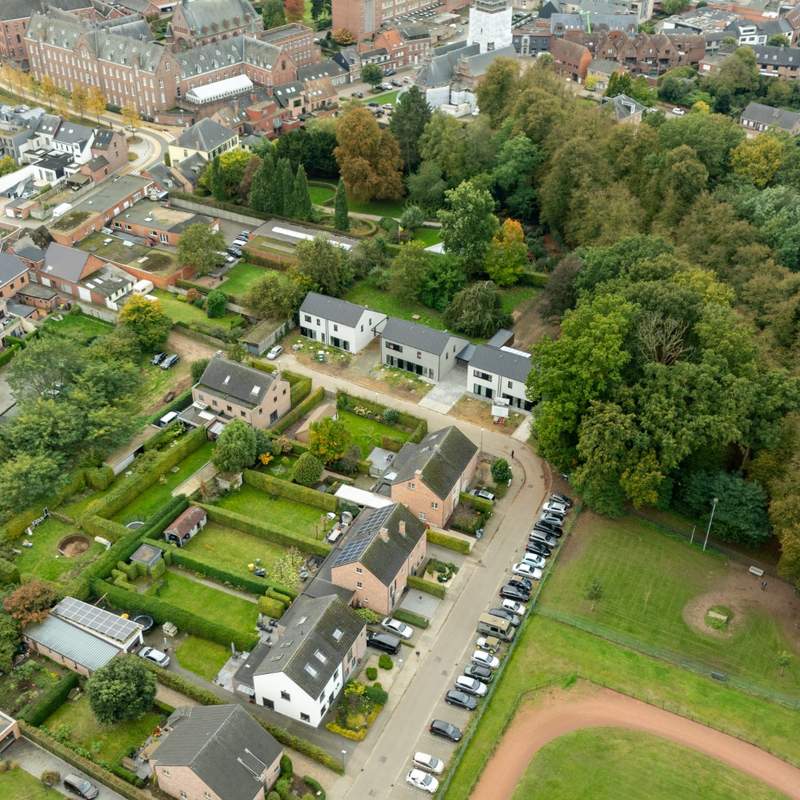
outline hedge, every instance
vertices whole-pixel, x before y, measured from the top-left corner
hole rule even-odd
[[[17,348],[8,348],[0,354],[0,367],[6,364],[13,358],[16,353]]]
[[[434,544],[463,554],[467,554],[471,551],[470,542],[447,534],[443,532],[428,529],[426,534],[428,543]]]
[[[214,693],[193,683],[177,673],[162,668],[152,662],[143,659],[144,666],[156,675],[157,681],[166,687],[170,688],[203,705],[211,705],[222,704],[223,700]]]
[[[209,287],[183,279],[178,279],[175,283],[177,287],[187,289],[193,289],[204,295],[209,294],[212,289]]]
[[[359,405],[370,410],[377,415],[383,417],[384,412],[391,409],[397,411],[397,423],[386,423],[393,427],[397,427],[410,432],[409,441],[416,443],[420,442],[427,433],[427,421],[423,419],[410,414],[364,398],[352,395],[346,392],[338,391],[337,396],[337,406],[339,397],[343,396],[347,398],[348,405],[352,404]]]
[[[463,503],[488,516],[492,514],[493,510],[493,504],[492,502],[465,492],[461,492],[459,500]]]
[[[406,609],[398,608],[393,612],[392,616],[396,619],[411,625],[424,629],[429,627],[430,622],[428,618]]]
[[[312,387],[312,379],[307,377],[303,377],[292,385],[290,381],[291,408],[295,407],[305,400],[310,394]],[[288,378],[288,374],[284,372],[284,377]]]
[[[24,707],[18,718],[32,725],[40,725],[52,715],[66,700],[69,694],[79,683],[78,673],[68,672],[52,687],[47,691],[35,702]]]
[[[416,589],[432,595],[443,600],[445,596],[446,590],[444,586],[417,576],[409,576],[407,580],[407,584],[409,588]]]
[[[273,618],[278,619],[282,616],[286,609],[286,606],[281,602],[270,597],[266,596],[259,598],[258,607],[260,612],[265,615]]]
[[[305,775],[302,779],[305,784],[312,790],[312,793],[317,800],[326,800],[326,794],[323,788],[319,782],[311,776]]]
[[[98,595],[106,595],[111,604],[129,611],[150,614],[158,624],[168,621],[172,622],[182,630],[228,647],[232,641],[239,651],[250,651],[258,642],[258,637],[254,634],[242,634],[217,623],[213,623],[186,610],[168,603],[153,595],[140,594],[120,588],[100,579],[94,579],[92,583],[92,590]]]
[[[172,329],[187,336],[217,349],[225,349],[230,342],[226,342],[219,338],[205,333],[180,323],[174,323]]]
[[[271,429],[275,434],[279,434],[289,428],[323,401],[325,396],[324,388],[320,387],[313,392],[300,403],[280,419]]]
[[[85,471],[86,482],[96,491],[103,491],[111,485],[115,477],[113,470],[108,466],[104,465],[96,468],[90,468]]]
[[[315,507],[327,512],[335,512],[338,507],[337,499],[333,496],[263,473],[245,469],[243,476],[244,482],[250,486],[271,495],[276,495],[283,498]]]
[[[302,551],[325,557],[329,553],[331,548],[326,544],[300,536],[280,528],[257,521],[248,516],[215,506],[199,503],[193,503],[206,511],[210,520],[242,531],[271,542],[288,547],[296,547]]]
[[[16,565],[4,558],[0,558],[0,586],[4,586],[18,583],[20,579],[19,571]]]
[[[182,423],[177,420],[173,421],[157,432],[149,439],[143,443],[142,448],[145,453],[151,450],[159,450],[163,444],[179,438],[176,432],[179,428],[182,429]]]
[[[252,245],[246,245],[243,251],[243,255],[248,262],[256,266],[280,270],[284,270],[296,263],[296,259],[288,255],[284,257],[272,252],[256,248]]]
[[[94,515],[90,514],[84,516],[80,522],[80,527],[88,534],[92,536],[100,536],[114,543],[118,541],[122,538],[130,534],[131,530],[119,523]]]
[[[153,800],[152,795],[148,792],[136,788],[94,762],[81,756],[46,732],[27,723],[23,719],[20,723],[21,732],[30,740],[76,767],[96,780],[117,792],[128,800]]]
[[[152,424],[158,421],[166,414],[175,411],[181,411],[187,407],[192,399],[192,389],[188,388],[159,410],[147,420],[148,424]]]

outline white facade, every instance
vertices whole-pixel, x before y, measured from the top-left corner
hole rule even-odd
[[[489,399],[496,398],[507,398],[513,407],[529,410],[530,404],[526,396],[526,383],[504,377],[497,374],[480,370],[470,366],[467,373],[467,390],[473,394]]]
[[[468,43],[480,45],[480,53],[496,51],[513,45],[512,22],[513,10],[506,0],[477,0],[469,9]]]
[[[366,347],[376,336],[376,327],[386,319],[386,315],[369,309],[364,309],[359,320],[355,326],[348,326],[323,317],[308,313],[301,310],[299,314],[299,323],[302,335],[321,343],[335,347],[351,353],[358,353]]]

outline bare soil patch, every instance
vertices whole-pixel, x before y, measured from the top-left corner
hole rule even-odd
[[[60,554],[67,558],[74,558],[86,552],[89,548],[91,544],[90,540],[85,536],[81,534],[73,534],[61,540],[58,549]]]

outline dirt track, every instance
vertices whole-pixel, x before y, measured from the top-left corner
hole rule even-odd
[[[754,746],[687,719],[609,690],[601,689],[578,697],[557,690],[548,693],[543,701],[521,708],[486,766],[470,800],[496,800],[510,798],[534,755],[549,742],[565,734],[581,729],[595,727],[618,727],[645,731],[708,755],[758,779],[796,800],[800,800],[800,770]]]

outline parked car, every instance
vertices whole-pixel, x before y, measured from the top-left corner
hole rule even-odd
[[[400,651],[401,642],[398,637],[387,633],[371,631],[367,633],[367,645],[387,653],[395,655]]]
[[[363,98],[364,95],[362,91],[354,91],[351,96],[354,97],[359,98]]]
[[[396,70],[395,69],[390,67],[390,68],[384,70],[384,75],[388,77],[396,74]]]
[[[178,412],[171,411],[165,414],[155,423],[158,428],[163,428],[170,424],[179,417]]]
[[[509,584],[505,584],[501,589],[499,593],[500,597],[504,599],[509,599],[513,601],[523,602],[529,600],[529,594],[527,591],[523,591]]]
[[[527,607],[523,603],[508,599],[504,599],[501,604],[503,608],[513,613],[521,616],[526,613]]]
[[[523,576],[516,576],[511,578],[507,581],[507,585],[513,586],[530,595],[533,587],[532,581]]]
[[[555,493],[550,495],[550,500],[554,502],[562,504],[568,508],[572,508],[573,504],[573,499],[563,494]]]
[[[283,347],[280,345],[275,345],[268,351],[267,356],[267,360],[274,360],[278,358],[283,352]]]
[[[498,657],[479,649],[473,652],[471,659],[473,663],[479,664],[490,668],[491,669],[497,669],[500,663]]]
[[[249,241],[250,235],[250,231],[245,229],[241,231],[238,238],[242,238],[246,241]]]
[[[678,107],[674,107],[670,110],[672,114],[678,116],[683,116],[686,114],[686,110],[682,108]]]
[[[494,672],[488,667],[475,663],[469,663],[464,667],[463,672],[467,677],[474,678],[484,683],[488,683],[491,682],[494,676]]]
[[[516,614],[501,607],[490,609],[487,613],[491,616],[505,620],[516,627],[520,626],[521,620]]]
[[[522,557],[521,561],[529,564],[533,567],[537,569],[544,569],[546,564],[546,560],[542,556],[526,552]]]
[[[477,647],[490,653],[495,654],[499,651],[501,643],[497,637],[493,636],[482,636],[477,639],[476,644]]]
[[[546,559],[549,558],[552,553],[552,549],[542,542],[528,540],[525,546],[526,552],[533,553],[541,556]]]
[[[537,522],[533,528],[533,532],[542,532],[556,539],[560,538],[563,533],[563,531],[548,524]]]
[[[526,562],[517,562],[512,567],[512,572],[516,575],[521,575],[532,578],[534,580],[540,580],[542,575],[541,569],[536,568]]]
[[[166,356],[166,354],[162,352],[157,352],[159,353],[154,354],[151,360],[151,365],[159,365]]]
[[[490,501],[495,501],[495,495],[487,489],[478,487],[477,488],[473,488],[470,492],[471,495]]]
[[[67,790],[77,795],[85,800],[93,800],[99,795],[99,788],[86,779],[73,774],[67,774],[63,780],[64,786]]]
[[[146,646],[139,650],[139,656],[152,662],[164,668],[168,667],[170,663],[170,657],[165,653],[152,647]]]
[[[176,354],[171,354],[163,360],[159,366],[162,370],[167,370],[173,367],[180,360],[180,356]]]
[[[562,518],[566,516],[568,510],[565,505],[549,500],[542,506],[542,511],[556,515]]]
[[[464,692],[455,689],[451,689],[446,692],[444,699],[446,703],[470,711],[477,709],[477,700],[472,696]]]
[[[430,723],[429,730],[431,734],[446,738],[453,742],[459,742],[462,737],[462,732],[458,727],[446,721],[435,719]]]
[[[383,628],[402,638],[407,640],[412,638],[414,631],[410,626],[396,619],[389,617],[383,619],[381,624]]]
[[[462,675],[456,678],[456,689],[462,692],[478,697],[482,697],[486,695],[488,691],[487,685],[480,680]]]
[[[439,784],[438,780],[431,775],[419,769],[412,769],[407,773],[406,781],[416,788],[434,795],[438,789]]]
[[[370,101],[367,105],[371,108],[379,108],[380,104],[374,101]]]
[[[232,256],[239,259],[242,255],[242,249],[236,246],[232,245],[227,248],[226,252]]]
[[[547,531],[543,531],[538,529],[534,529],[529,536],[529,542],[534,542],[538,541],[543,543],[550,548],[555,548],[558,544],[558,539]]]
[[[390,82],[393,87],[398,88],[402,87],[402,82],[397,80],[398,79],[392,79]]]
[[[413,757],[412,762],[416,768],[435,774],[442,774],[445,765],[443,761],[435,756],[422,752],[416,752]]]
[[[557,515],[552,514],[546,513],[541,514],[538,520],[538,522],[549,524],[559,529],[563,528],[563,519]]]

